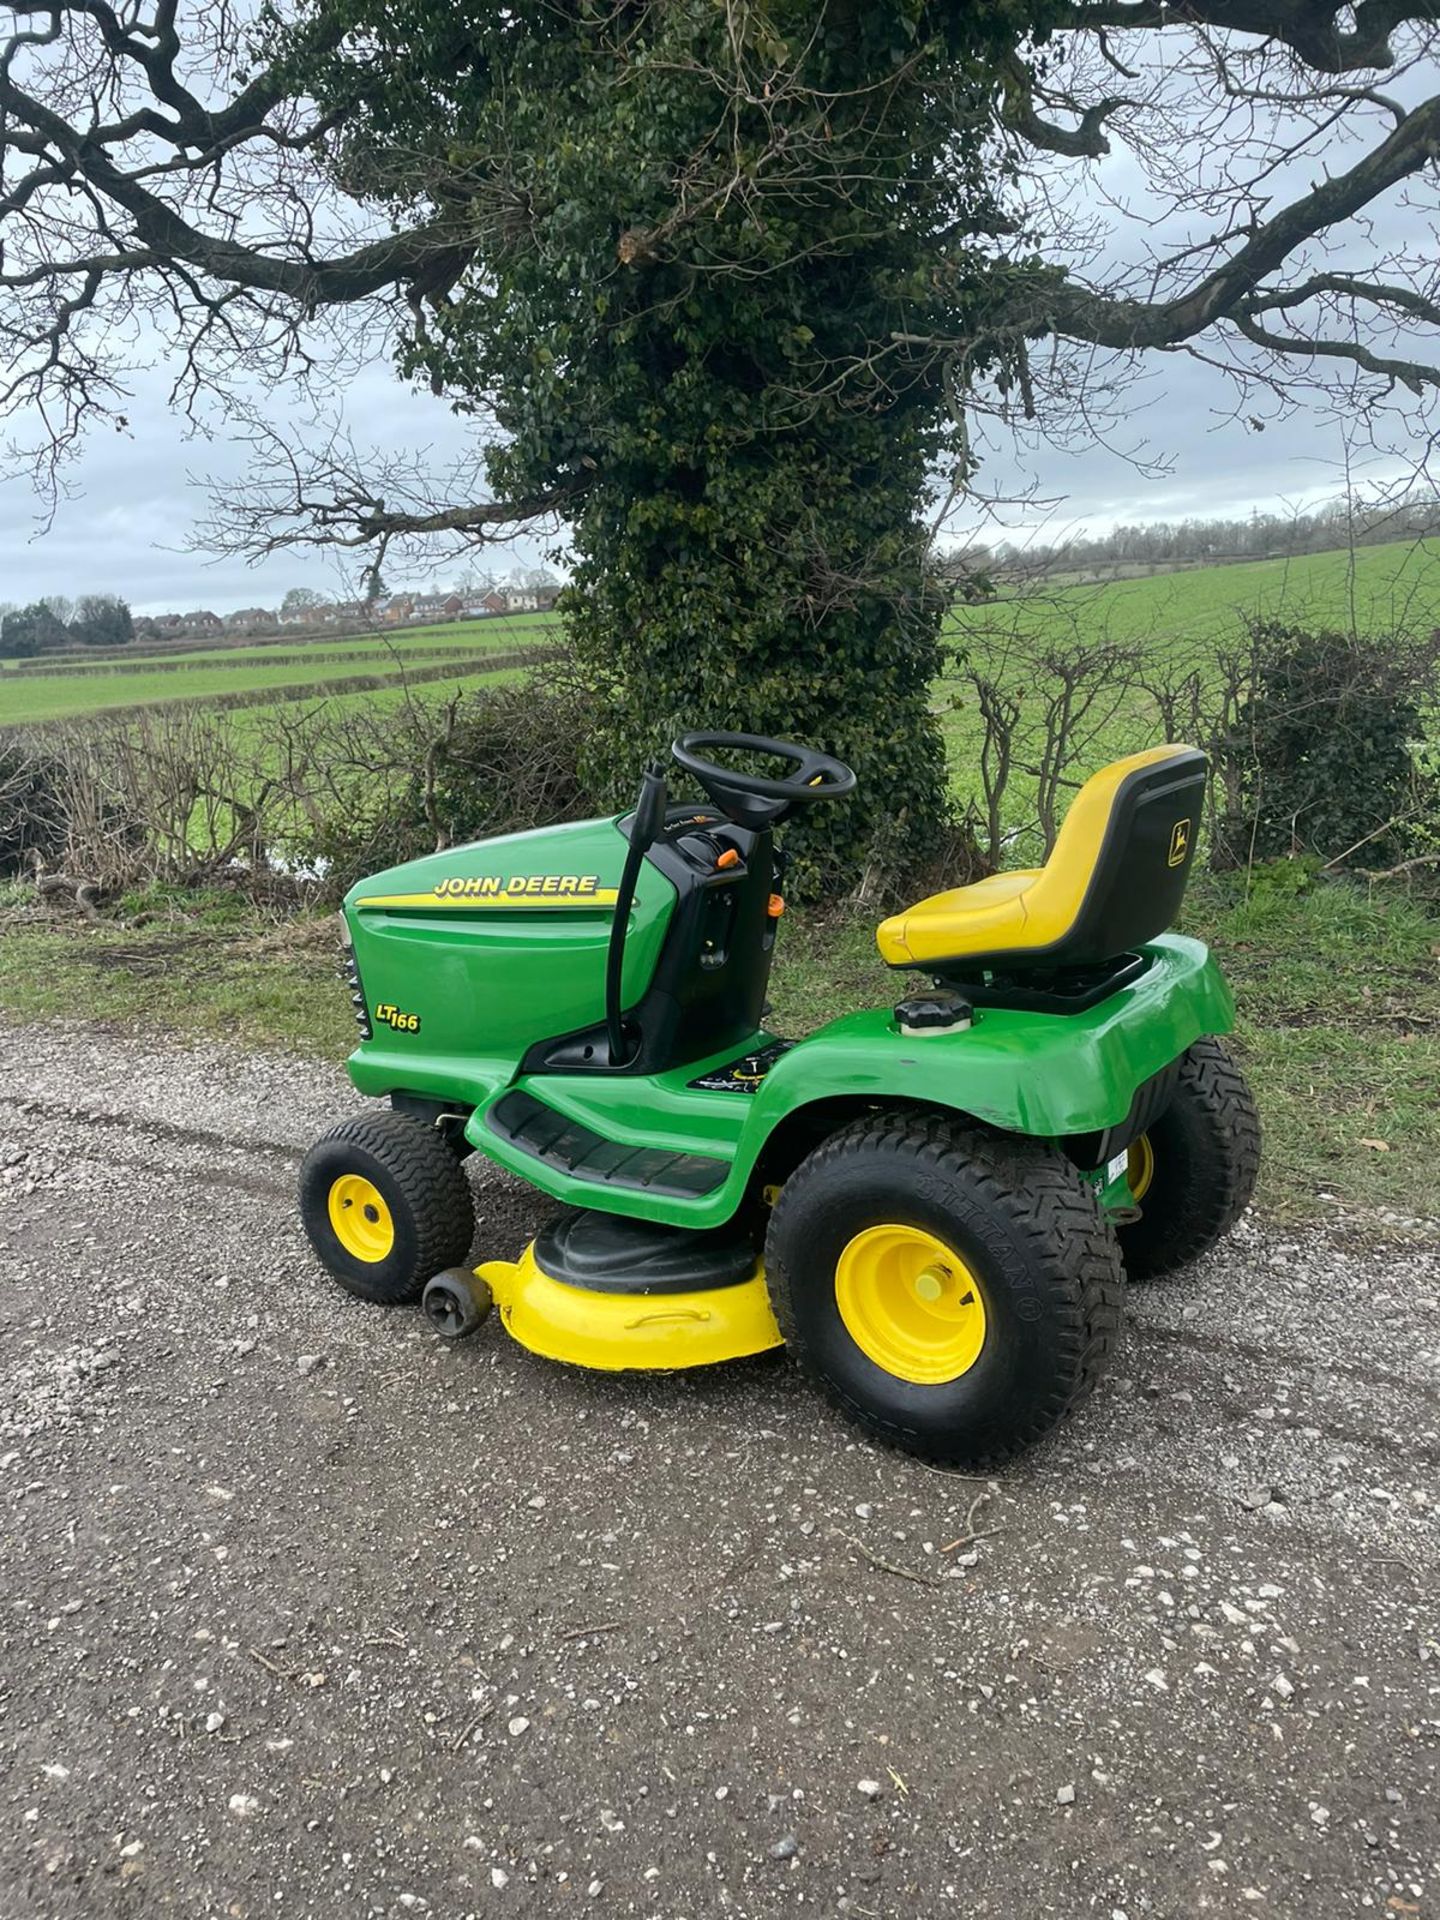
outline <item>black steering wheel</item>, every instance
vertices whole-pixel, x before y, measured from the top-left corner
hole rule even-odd
[[[856,774],[840,760],[800,744],[745,733],[696,731],[683,734],[670,749],[675,762],[694,777],[733,823],[752,829],[779,823],[797,807],[848,795],[856,786]],[[794,771],[781,778],[740,772],[704,757],[709,751],[756,753],[791,763]]]

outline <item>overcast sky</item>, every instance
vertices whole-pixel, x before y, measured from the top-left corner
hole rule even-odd
[[[274,558],[257,567],[183,550],[207,503],[200,475],[242,472],[248,450],[226,438],[218,420],[215,439],[191,438],[166,406],[166,383],[160,372],[137,383],[129,434],[94,438],[68,474],[74,495],[62,503],[48,532],[37,529],[38,503],[25,477],[0,484],[0,600],[22,604],[48,593],[117,592],[139,611],[276,604],[290,586],[307,586],[337,594],[353,590],[353,575],[324,555],[304,553]],[[1055,503],[1046,520],[1046,537],[1126,521],[1238,514],[1255,507],[1294,509],[1335,494],[1343,488],[1344,452],[1339,431],[1309,419],[1274,427],[1260,435],[1228,419],[1228,386],[1219,376],[1185,359],[1158,359],[1135,396],[1124,447],[1167,461],[1169,476],[1147,479],[1119,453],[1096,447],[1073,454],[1048,448],[1032,456],[997,449],[983,476],[1001,492],[1030,487]],[[437,469],[449,466],[474,430],[428,394],[416,394],[379,365],[347,392],[347,421],[358,442],[431,448]],[[536,562],[539,549],[523,540],[483,562],[498,572]],[[437,570],[443,580],[459,571],[451,560]]]
[[[96,435],[67,473],[71,491],[44,532],[37,525],[39,506],[26,476],[0,480],[0,602],[25,603],[49,593],[119,592],[139,611],[275,606],[291,587],[310,587],[338,596],[357,592],[359,563],[310,551],[284,555],[254,567],[185,549],[208,504],[202,476],[240,475],[250,454],[215,415],[210,439],[191,435],[167,405],[168,372],[163,365],[134,380],[129,433]],[[1156,355],[1124,389],[1125,418],[1104,446],[1022,449],[1011,436],[992,437],[980,480],[995,493],[1048,504],[1003,516],[1011,531],[1036,530],[1049,541],[1126,522],[1244,514],[1253,508],[1294,512],[1343,492],[1346,470],[1342,430],[1321,417],[1300,415],[1257,431],[1232,417],[1235,392],[1222,374],[1182,355]],[[405,386],[379,361],[345,387],[345,425],[358,446],[426,450],[440,474],[473,444],[474,425],[452,415],[444,401]],[[1361,260],[1413,226],[1413,217],[1395,197],[1372,210],[1369,234],[1334,249],[1331,265],[1346,265],[1352,246]],[[523,540],[476,555],[476,565],[501,574],[542,558],[538,542]],[[455,578],[463,566],[450,556],[408,575],[386,565],[389,585],[439,585]],[[1105,166],[1106,181],[1117,194],[1135,190],[1138,175],[1120,151]],[[1404,470],[1404,459],[1374,460],[1351,472],[1356,482],[1381,483]],[[272,420],[284,423],[294,414],[294,396],[281,395],[268,408]],[[955,529],[995,537],[994,526]],[[1121,223],[1116,243],[1130,239]]]

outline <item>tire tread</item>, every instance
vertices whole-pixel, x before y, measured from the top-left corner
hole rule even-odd
[[[368,1289],[345,1275],[336,1275],[348,1289],[368,1298],[400,1302],[418,1300],[428,1280],[443,1269],[463,1263],[475,1234],[474,1205],[466,1175],[452,1148],[434,1128],[408,1114],[383,1110],[354,1116],[334,1125],[315,1143],[301,1168],[302,1219],[305,1213],[306,1176],[313,1155],[337,1145],[355,1147],[380,1165],[403,1193],[413,1221],[417,1244],[410,1273],[400,1284],[382,1284]]]
[[[1008,1217],[1032,1247],[1035,1269],[1050,1279],[1070,1366],[1052,1394],[1000,1444],[958,1455],[922,1440],[906,1449],[941,1465],[959,1459],[980,1466],[1001,1464],[1041,1438],[1088,1399],[1123,1331],[1124,1274],[1116,1238],[1093,1193],[1070,1162],[1043,1143],[1008,1138],[915,1110],[890,1109],[854,1122],[830,1137],[802,1164],[817,1171],[863,1147],[903,1157],[964,1177],[989,1208]],[[833,1406],[892,1445],[896,1436],[834,1384],[814,1362],[793,1313],[785,1274],[772,1277],[767,1259],[772,1304],[782,1334],[802,1370]],[[777,1202],[771,1225],[783,1222],[789,1183]]]
[[[1207,1162],[1200,1175],[1188,1181],[1183,1192],[1168,1196],[1164,1232],[1157,1239],[1122,1228],[1120,1239],[1128,1276],[1135,1281],[1158,1277],[1195,1261],[1211,1249],[1237,1222],[1252,1199],[1260,1165],[1262,1141],[1259,1117],[1248,1083],[1222,1041],[1210,1035],[1194,1043],[1183,1057],[1171,1104],[1188,1101],[1208,1127]]]

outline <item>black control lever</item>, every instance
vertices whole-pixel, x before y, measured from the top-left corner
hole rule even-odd
[[[619,884],[607,957],[605,992],[607,1039],[610,1066],[624,1066],[627,1054],[622,1007],[623,965],[628,923],[640,870],[648,849],[659,836],[665,824],[668,801],[666,781],[660,766],[653,764],[643,773],[639,799],[630,824],[628,849]]]

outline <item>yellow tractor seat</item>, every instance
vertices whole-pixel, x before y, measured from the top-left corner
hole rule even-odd
[[[971,972],[1095,967],[1114,959],[1169,928],[1178,913],[1191,863],[1207,773],[1206,756],[1186,745],[1166,745],[1118,760],[1088,779],[1073,801],[1044,868],[998,873],[971,885],[937,894],[882,922],[876,933],[881,955],[890,966]]]

